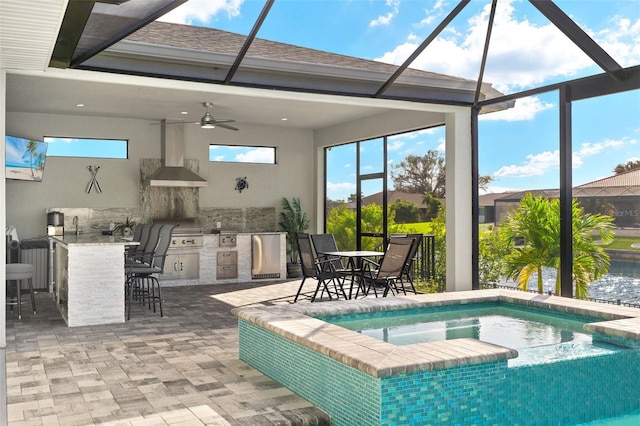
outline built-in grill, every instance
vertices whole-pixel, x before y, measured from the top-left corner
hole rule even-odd
[[[192,247],[202,247],[203,243],[203,228],[201,222],[198,218],[160,218],[151,220],[155,224],[171,224],[175,225],[172,234],[172,240],[170,249],[174,249]]]
[[[151,221],[155,224],[171,224],[175,225],[172,234],[172,239],[171,244],[167,252],[167,256],[165,263],[164,274],[160,277],[163,279],[194,279],[199,277],[199,252],[203,245],[203,228],[201,222],[198,218],[156,218]]]

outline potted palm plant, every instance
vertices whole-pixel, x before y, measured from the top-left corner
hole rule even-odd
[[[116,224],[114,231],[113,229],[114,234],[121,233],[125,237],[131,237],[133,234],[133,230],[137,223],[128,215],[124,222]]]
[[[287,264],[287,272],[289,277],[296,278],[302,275],[301,266],[299,262],[299,254],[296,233],[306,231],[309,227],[309,220],[306,213],[302,210],[299,198],[294,197],[290,200],[283,196],[281,203],[281,208],[279,225],[281,230],[286,232],[286,238],[288,246],[287,254],[289,258]]]

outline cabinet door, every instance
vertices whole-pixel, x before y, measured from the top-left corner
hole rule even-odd
[[[188,253],[186,254],[183,253],[179,254],[167,254],[164,267],[164,273],[158,279],[194,279],[199,277],[199,254],[195,253]]]
[[[163,274],[158,278],[165,279],[176,279],[180,277],[180,254],[167,254],[165,259],[164,270]]]
[[[194,279],[199,277],[199,261],[197,253],[191,253],[189,254],[184,254],[180,255],[178,266],[179,274],[180,279]]]

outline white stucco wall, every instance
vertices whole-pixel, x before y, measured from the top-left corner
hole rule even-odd
[[[46,232],[46,207],[140,207],[139,180],[139,158],[160,158],[160,128],[142,120],[22,113],[8,113],[6,134],[39,139],[45,136],[67,136],[93,138],[120,138],[129,140],[129,160],[47,157],[43,182],[6,181],[6,222],[16,227],[20,238],[36,237]],[[280,198],[298,196],[309,215],[313,218],[313,184],[314,178],[313,155],[313,136],[311,131],[249,126],[242,126],[242,131],[234,132],[219,129],[205,130],[195,126],[187,126],[185,133],[185,158],[200,160],[200,175],[209,181],[209,187],[199,189],[201,207],[280,207]],[[208,158],[208,147],[210,143],[274,146],[278,148],[278,165],[209,163]],[[100,165],[100,170],[97,176],[103,191],[86,193],[86,186],[91,177],[87,169],[89,165]],[[246,177],[250,188],[240,193],[235,190],[236,177]]]

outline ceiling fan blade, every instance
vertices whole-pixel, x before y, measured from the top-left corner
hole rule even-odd
[[[183,124],[200,124],[200,122],[190,122],[178,121],[175,121],[171,122],[153,122],[148,124],[153,125],[164,125]]]
[[[225,119],[219,120],[214,118],[214,121],[216,124],[221,123],[228,123],[235,122],[235,120],[229,119]]]
[[[220,122],[216,122],[215,125],[216,127],[220,127],[226,129],[236,131],[238,130],[238,128],[225,124],[220,124]]]

